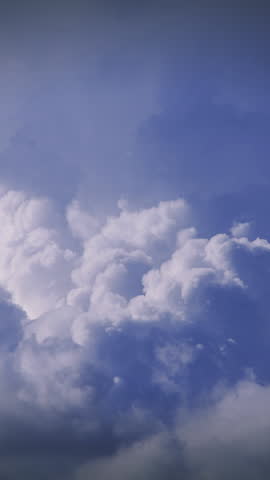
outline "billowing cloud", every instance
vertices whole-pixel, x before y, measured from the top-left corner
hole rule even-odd
[[[25,310],[29,318],[35,318],[49,310],[61,305],[63,301],[68,282],[68,272],[71,268],[74,255],[71,250],[65,248],[59,234],[53,226],[53,211],[46,199],[30,198],[22,192],[9,190],[1,192],[0,205],[0,219],[2,228],[1,241],[0,285],[9,292],[13,302]]]
[[[202,471],[201,475],[220,475],[212,455],[212,440],[220,436],[219,465],[223,462],[222,444],[233,442],[243,446],[249,433],[264,423],[239,423],[239,433],[234,436],[238,415],[251,415],[240,406],[250,397],[247,409],[255,408],[267,398],[268,387],[259,384],[270,380],[264,365],[269,357],[267,320],[268,304],[267,284],[270,256],[270,243],[265,239],[248,237],[248,225],[235,224],[229,232],[214,234],[208,238],[200,236],[194,225],[192,210],[183,199],[161,202],[153,207],[133,211],[121,201],[118,215],[98,219],[76,200],[67,205],[66,215],[60,215],[49,200],[18,191],[2,188],[0,202],[2,233],[0,241],[0,282],[2,290],[1,325],[2,331],[0,380],[3,397],[0,403],[0,417],[22,432],[16,441],[10,440],[11,455],[21,448],[25,424],[29,432],[29,451],[25,453],[25,464],[32,448],[32,439],[55,436],[54,453],[44,446],[48,459],[56,455],[58,463],[64,434],[69,436],[69,449],[73,452],[68,469],[79,479],[94,475],[105,480],[111,472],[118,478],[144,478],[168,475],[175,479],[180,471],[188,479]],[[242,381],[248,368],[254,372],[256,380]],[[217,386],[223,384],[225,389],[217,399],[212,396]],[[208,399],[209,408],[200,406],[204,397]],[[231,427],[226,424],[227,412],[231,412]],[[266,439],[260,431],[262,450]],[[235,462],[235,470],[242,469],[242,464]],[[43,419],[47,423],[46,432],[42,426]],[[5,464],[3,472],[11,467]]]

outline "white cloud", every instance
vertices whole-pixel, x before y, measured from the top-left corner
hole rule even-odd
[[[10,293],[13,302],[25,310],[29,318],[33,319],[46,312],[52,310],[64,303],[66,291],[70,282],[70,273],[73,261],[73,252],[61,245],[60,234],[53,226],[54,215],[49,203],[46,199],[32,198],[22,192],[14,191],[5,191],[0,198],[0,220],[1,226],[0,249],[0,285]]]
[[[59,308],[43,314],[38,318],[25,325],[24,332],[24,338],[28,339],[34,336],[36,341],[41,344],[46,340],[52,338],[58,339],[63,341],[71,338],[71,328],[74,321],[79,314],[78,310],[66,305]]]
[[[166,318],[167,314],[174,322],[191,320],[195,298],[208,285],[230,286],[248,293],[250,276],[246,275],[241,265],[235,262],[235,254],[240,251],[249,257],[258,251],[268,254],[270,248],[267,240],[258,238],[252,241],[247,238],[222,234],[215,235],[208,239],[199,237],[194,227],[189,227],[192,220],[188,206],[183,200],[159,203],[156,207],[129,212],[127,205],[116,217],[110,217],[101,224],[94,220],[87,212],[83,212],[78,202],[73,202],[67,209],[67,226],[66,231],[47,199],[31,197],[23,192],[2,189],[0,199],[0,219],[2,230],[0,241],[0,286],[10,294],[11,300],[26,312],[28,320],[24,320],[22,340],[14,353],[14,364],[22,379],[21,398],[30,400],[32,394],[41,405],[58,403],[80,403],[88,394],[86,389],[92,387],[92,380],[80,388],[78,384],[85,360],[92,358],[89,350],[95,341],[93,330],[97,325],[104,330],[104,336],[111,329],[117,330],[127,322],[163,322],[163,328],[170,328]],[[160,350],[156,361],[163,365],[163,371],[154,368],[156,378],[174,383],[174,368],[185,369],[196,356],[196,350],[184,341],[174,350],[172,345],[168,345],[168,350]],[[73,235],[78,237],[81,242],[74,242]],[[75,245],[74,252],[69,249],[70,244]],[[120,376],[116,373],[110,374],[111,378]]]
[[[243,237],[247,237],[250,229],[250,223],[248,222],[241,222],[239,223],[235,223],[231,229],[231,232],[234,237],[239,238]]]
[[[74,236],[86,241],[96,233],[98,229],[99,225],[98,219],[91,215],[82,209],[78,201],[75,200],[68,206],[66,215],[69,226],[71,231]]]

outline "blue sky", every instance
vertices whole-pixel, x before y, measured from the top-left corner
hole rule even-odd
[[[0,229],[0,479],[67,480],[157,480],[165,478],[189,480],[266,479],[269,473],[270,408],[270,338],[269,313],[270,229],[268,206],[270,198],[269,131],[270,108],[268,46],[269,7],[263,2],[149,2],[62,1],[13,3],[0,5]]]

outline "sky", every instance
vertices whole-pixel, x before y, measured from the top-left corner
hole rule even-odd
[[[35,0],[0,2],[0,454],[0,480],[201,480],[264,480],[270,476],[270,300],[270,226],[268,206],[270,201],[269,126],[270,117],[269,6],[264,1],[120,1],[63,0],[35,2]]]

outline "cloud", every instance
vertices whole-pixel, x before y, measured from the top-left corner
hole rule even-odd
[[[173,247],[175,234],[179,228],[189,222],[188,207],[184,201],[180,199],[172,202],[161,202],[157,207],[136,211],[122,210],[117,217],[108,218],[98,233],[92,236],[84,243],[82,256],[78,267],[72,271],[72,279],[76,287],[68,295],[68,303],[82,309],[88,297],[89,317],[95,320],[106,321],[110,323],[117,323],[132,316],[132,299],[128,298],[136,295],[130,291],[125,291],[125,295],[120,295],[123,290],[123,285],[130,276],[137,276],[137,281],[133,284],[138,288],[142,280],[138,275],[155,263],[161,263],[165,251],[170,251]],[[80,320],[77,321],[77,327],[81,332]],[[82,322],[85,323],[86,316],[82,316]]]
[[[72,267],[72,263],[74,256],[71,250],[61,245],[61,235],[53,226],[53,214],[48,200],[39,198],[32,198],[21,192],[9,190],[1,193],[0,204],[0,219],[2,227],[2,232],[0,242],[1,257],[0,264],[0,285],[9,292],[13,302],[21,307],[31,319],[35,318],[49,310],[61,305],[69,281],[67,278],[68,272]]]
[[[46,361],[47,351],[54,359],[48,379],[58,379],[58,370],[75,369],[80,377],[80,365],[85,362],[84,351],[90,348],[90,339],[96,328],[109,332],[110,328],[122,330],[128,322],[141,323],[149,322],[166,327],[169,319],[183,324],[196,321],[203,312],[195,298],[214,287],[248,290],[251,276],[245,266],[257,252],[267,256],[270,249],[269,244],[265,239],[250,240],[240,235],[218,234],[208,239],[199,237],[193,227],[187,227],[192,221],[191,212],[183,200],[160,202],[157,207],[133,211],[126,208],[121,210],[118,216],[110,217],[99,224],[91,214],[83,211],[77,201],[67,207],[67,225],[57,219],[52,206],[46,199],[31,197],[19,191],[3,191],[0,201],[0,216],[3,228],[0,246],[1,257],[0,280],[2,287],[10,294],[12,302],[25,311],[30,322],[23,321],[23,342],[16,353],[22,374],[35,383],[38,389],[46,389],[46,382],[40,378],[38,372],[43,370],[42,364]],[[191,346],[184,343],[179,352],[192,352]],[[80,244],[73,244],[72,236],[79,237]],[[125,284],[130,277],[129,284],[129,289]],[[168,352],[174,349],[168,344]],[[177,362],[182,363],[178,353]],[[86,229],[82,230],[77,225],[81,225]],[[69,381],[74,377],[70,372]],[[73,245],[73,250],[67,247]]]
[[[202,480],[218,478],[223,479],[244,479],[262,478],[269,473],[269,438],[270,434],[269,413],[269,387],[258,384],[255,379],[248,376],[230,389],[220,385],[208,396],[208,404],[189,412],[180,409],[179,418],[172,430],[162,428],[156,433],[147,437],[143,440],[135,442],[130,447],[120,448],[116,454],[92,461],[80,466],[75,475],[75,480],[83,480],[89,478],[99,478],[103,480],[122,478],[134,479],[161,478],[177,479],[192,480],[198,479]]]
[[[55,455],[60,451],[63,440],[68,435],[70,443],[66,450],[74,450],[68,469],[82,479],[89,474],[106,479],[111,470],[115,476],[150,476],[178,475],[180,470],[187,479],[200,472],[218,475],[217,465],[211,455],[213,438],[220,437],[221,446],[216,455],[222,465],[222,442],[245,444],[245,438],[257,425],[251,421],[245,426],[239,424],[239,434],[234,438],[225,423],[227,409],[234,415],[229,421],[232,426],[237,424],[236,416],[246,411],[240,406],[246,395],[250,398],[248,409],[267,400],[268,387],[257,383],[270,381],[266,366],[269,359],[267,338],[268,304],[269,241],[259,237],[250,240],[246,227],[206,237],[201,237],[194,226],[193,212],[183,199],[159,203],[154,207],[132,210],[125,202],[117,215],[97,219],[76,200],[66,207],[66,216],[60,216],[50,201],[19,191],[2,188],[0,200],[0,218],[3,232],[0,241],[0,283],[3,290],[0,314],[2,332],[0,381],[3,394],[0,404],[0,417],[22,433],[10,441],[10,455],[22,448],[25,428],[29,433],[29,450],[25,452],[25,462],[33,447],[31,437],[42,443],[44,435],[49,439],[55,435]],[[225,384],[225,391],[216,400],[212,393],[219,384]],[[253,370],[257,380],[243,380],[247,368]],[[49,459],[54,456],[47,445],[43,447]],[[200,407],[203,397],[210,407]],[[260,432],[262,449],[266,438]],[[243,468],[235,459],[235,470]],[[180,408],[183,418],[176,420]],[[96,449],[86,447],[96,443]]]
[[[207,480],[269,477],[269,311],[270,231],[267,223],[269,198],[268,176],[269,116],[268,71],[264,48],[268,43],[267,8],[223,4],[199,6],[197,2],[155,2],[133,6],[121,0],[111,7],[104,2],[61,2],[35,6],[33,2],[1,7],[1,51],[0,174],[5,187],[0,189],[0,478],[46,480],[102,478]]]
[[[233,225],[232,229],[231,227],[231,232],[234,237],[239,237],[239,238],[243,237],[247,237],[249,232],[250,226],[251,225],[247,222],[241,222]]]
[[[219,398],[214,400],[212,405],[197,412],[193,412],[186,425],[179,429],[179,438],[185,445],[185,457],[191,467],[194,477],[202,479],[211,478],[217,478],[224,479],[228,478],[237,479],[243,479],[263,478],[270,472],[269,457],[269,438],[270,434],[269,411],[269,386],[260,385],[254,380],[248,378],[238,383],[234,388],[214,394]]]
[[[182,469],[176,455],[176,449],[172,439],[167,433],[160,433],[141,442],[138,442],[129,448],[122,449],[116,455],[111,458],[102,459],[82,466],[75,476],[75,480],[85,480],[89,478],[98,478],[101,480],[124,478],[128,480],[138,479],[141,480],[152,478],[160,479],[165,477],[171,479],[178,479]]]

